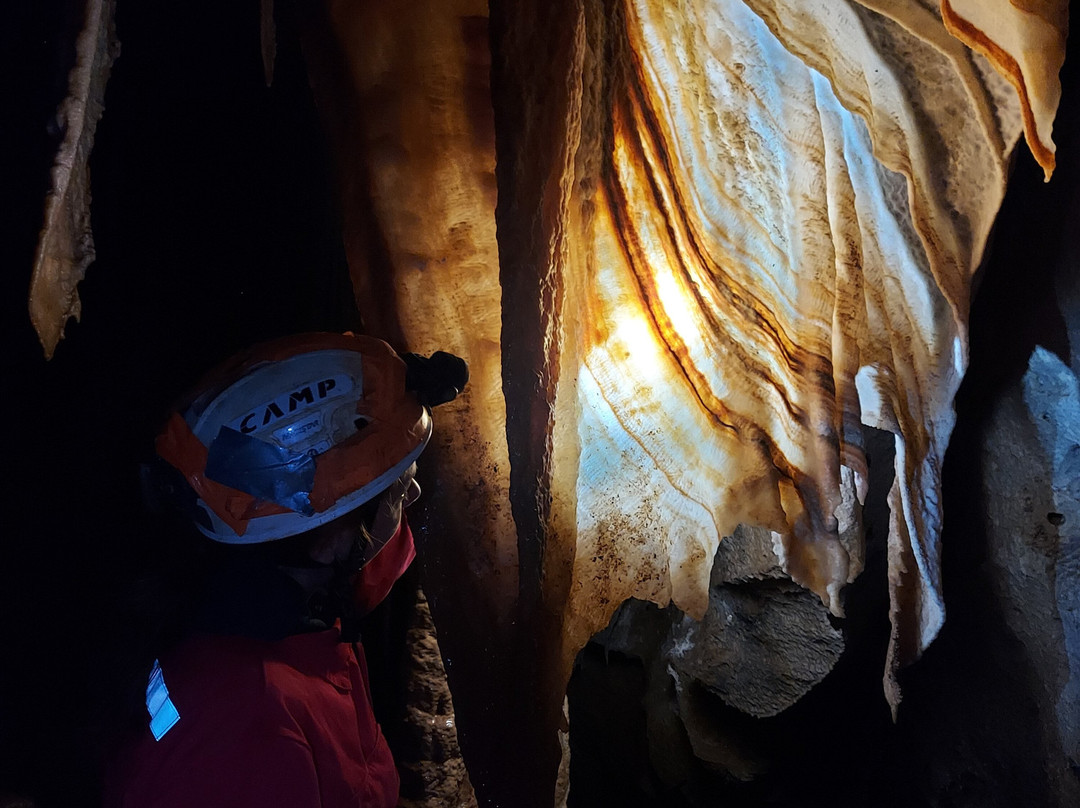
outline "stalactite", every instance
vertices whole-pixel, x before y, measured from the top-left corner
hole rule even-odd
[[[29,298],[30,317],[37,331],[47,359],[51,357],[63,335],[65,324],[70,317],[80,318],[81,306],[77,288],[95,255],[90,224],[90,193],[89,160],[93,145],[95,129],[103,111],[105,89],[111,68],[120,50],[113,23],[114,3],[110,0],[88,0],[85,9],[84,24],[76,42],[76,61],[69,77],[68,93],[57,113],[57,124],[63,136],[52,170],[51,187],[46,201],[44,223],[36,252]]]

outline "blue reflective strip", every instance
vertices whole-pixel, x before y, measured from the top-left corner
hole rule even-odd
[[[179,721],[180,716],[174,705],[170,699],[166,698],[161,710],[157,714],[153,716],[150,722],[150,729],[156,741],[160,741],[163,736]]]
[[[306,515],[315,513],[309,500],[315,476],[315,459],[309,455],[283,448],[223,425],[209,448],[205,473],[207,478]]]
[[[150,729],[156,741],[160,741],[163,736],[179,721],[180,716],[168,693],[160,666],[159,661],[155,659],[146,690],[146,705],[151,717],[150,724]]]
[[[162,704],[168,699],[168,691],[164,683],[163,676],[160,667],[155,667],[150,678],[146,693],[146,702],[148,711],[153,715],[157,713],[161,708]]]

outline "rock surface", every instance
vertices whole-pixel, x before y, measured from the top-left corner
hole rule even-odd
[[[842,654],[843,643],[840,631],[829,624],[828,615],[818,600],[792,582],[774,581],[713,588],[710,593],[710,605],[701,622],[685,616],[674,626],[669,638],[671,666],[680,676],[698,681],[728,704],[750,715],[761,717],[774,715],[791,706],[827,675]]]
[[[831,671],[845,648],[841,632],[830,623],[828,611],[816,596],[793,583],[782,570],[770,531],[740,526],[720,544],[713,569],[709,607],[700,622],[674,608],[660,609],[644,601],[631,600],[621,606],[608,626],[594,638],[593,646],[640,661],[645,678],[644,698],[650,759],[661,780],[675,785],[685,780],[696,758],[737,779],[750,780],[764,768],[746,737],[716,717],[703,692],[746,715],[761,718],[777,715],[792,706]]]
[[[401,778],[400,808],[440,808],[447,805],[456,808],[475,808],[476,801],[458,744],[454,709],[428,604],[422,590],[418,589],[415,607],[406,638],[407,661],[404,673],[407,679],[403,743],[394,753]]]
[[[1041,753],[1054,790],[1066,805],[1069,799],[1080,802],[1080,691],[1080,391],[1076,375],[1053,354],[1037,346],[1021,384],[1007,390],[991,416],[983,451],[990,575],[1004,608],[1005,620],[1021,644],[1023,654],[1035,677],[1033,690],[1043,731]]]

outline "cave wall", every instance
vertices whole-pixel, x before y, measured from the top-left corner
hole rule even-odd
[[[518,569],[516,598],[481,598],[465,620],[449,608],[440,623],[466,627],[446,634],[460,693],[471,690],[510,721],[486,720],[482,788],[547,801],[502,768],[505,732],[536,766],[549,759],[563,674],[580,644],[628,594],[676,605],[699,617],[706,613],[708,573],[717,542],[742,519],[772,528],[782,568],[840,614],[839,588],[858,571],[860,553],[844,541],[840,511],[845,483],[865,494],[860,420],[898,435],[888,548],[893,636],[884,684],[894,710],[901,696],[895,665],[915,660],[939,630],[945,613],[940,573],[941,460],[953,420],[951,402],[966,362],[970,282],[1004,187],[1005,161],[1020,130],[1021,112],[1003,79],[957,44],[925,4],[715,3],[564,3],[548,6],[493,3],[490,17],[502,315],[502,378],[510,468],[508,498],[516,535],[487,536],[490,523],[476,519],[477,538]],[[402,118],[355,124],[343,147],[350,181],[366,172],[376,197],[376,230],[395,234],[410,217],[385,190],[408,163],[428,177],[438,168]],[[368,62],[411,99],[421,94],[438,118],[461,103],[453,91],[462,67],[453,55],[433,68],[422,51],[369,53],[343,2],[330,23],[363,98],[372,88]],[[518,700],[499,701],[510,679],[548,702],[537,714],[518,715]],[[403,280],[438,257],[423,240],[393,263]],[[426,202],[430,206],[469,189],[467,174]],[[402,326],[412,339],[428,339],[443,322]],[[455,466],[472,471],[478,464],[451,445]],[[350,246],[353,267],[362,266],[368,248]],[[434,582],[451,595],[459,593],[457,578]],[[455,312],[455,325],[480,312],[480,306]],[[517,631],[506,635],[503,615],[515,615]]]
[[[225,12],[209,4],[167,14],[163,3],[122,10],[118,23],[123,43],[93,161],[98,261],[83,288],[85,320],[71,329],[52,365],[43,365],[24,315],[25,281],[13,277],[4,305],[12,305],[10,371],[29,392],[5,403],[19,424],[14,454],[22,459],[16,501],[22,502],[4,544],[5,680],[5,783],[42,794],[43,804],[92,804],[94,769],[85,747],[116,650],[130,640],[130,628],[118,624],[109,586],[126,575],[149,529],[137,515],[138,492],[130,472],[159,411],[201,368],[255,338],[307,328],[340,329],[358,324],[338,235],[342,215],[332,202],[335,178],[300,62],[300,43],[283,32],[274,88],[264,88],[257,36],[257,9]],[[914,796],[927,800],[956,789],[974,799],[964,777],[986,779],[1008,764],[1007,741],[1016,735],[1043,745],[1042,729],[1021,713],[1032,703],[1044,723],[1045,699],[1008,700],[1008,693],[1058,687],[1060,670],[1041,685],[1048,662],[1022,642],[1023,630],[1000,617],[1001,603],[1027,603],[983,578],[989,539],[971,516],[987,507],[979,498],[958,494],[955,548],[946,542],[946,596],[952,610],[939,644],[907,675],[908,699],[890,748],[902,759],[924,763],[940,780]],[[992,366],[989,381],[971,381],[961,394],[960,412],[977,425],[1002,386],[1001,373],[1019,374],[1037,341],[1067,358],[1055,293],[1040,272],[1076,272],[1053,247],[1071,225],[1063,199],[1077,183],[1063,147],[1059,179],[1047,188],[1031,179],[1037,172],[1026,155],[1019,156],[1020,197],[1006,205],[983,290],[990,314],[973,313],[972,362]],[[21,29],[43,32],[13,49],[37,69],[20,102],[27,111],[11,156],[16,217],[5,231],[5,254],[27,267],[40,217],[38,206],[50,153],[43,133],[65,73],[52,32],[64,29],[62,3],[22,10]],[[867,708],[872,731],[850,718],[842,745],[857,762],[863,741],[889,737],[876,669],[866,657],[857,699],[834,679],[791,722],[792,733],[810,732],[831,698]],[[41,673],[68,669],[69,678],[78,707],[72,711],[51,701]],[[982,735],[965,725],[947,696],[982,678],[988,682],[959,703],[986,717]],[[976,467],[977,443],[960,429],[951,458],[963,470]],[[946,760],[951,748],[963,747],[955,769],[933,763],[931,751],[913,752],[927,737]],[[1017,786],[1040,780],[1035,759],[1008,776]],[[70,781],[42,786],[59,765],[74,773]],[[975,336],[978,327],[995,335],[980,353]],[[1062,118],[1060,144],[1068,142],[1071,123]],[[1018,310],[1044,314],[1015,324]],[[965,472],[959,471],[958,491],[969,491]],[[62,719],[71,721],[70,733],[53,730]],[[775,786],[793,801],[795,786]],[[881,763],[873,772],[904,773]]]

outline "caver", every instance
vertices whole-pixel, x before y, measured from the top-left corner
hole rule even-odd
[[[266,805],[315,806],[394,806],[398,797],[398,779],[391,753],[373,715],[364,655],[355,632],[355,620],[382,600],[416,555],[404,510],[419,495],[414,466],[434,430],[429,407],[456,397],[468,379],[464,360],[441,352],[429,358],[398,354],[383,341],[361,336],[318,333],[296,336],[255,346],[209,373],[171,414],[156,441],[156,460],[145,469],[144,484],[155,500],[180,508],[215,549],[185,640],[162,652],[151,669],[146,691],[147,727],[118,753],[106,780],[106,806]]]

